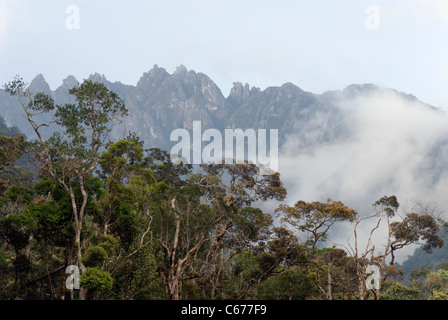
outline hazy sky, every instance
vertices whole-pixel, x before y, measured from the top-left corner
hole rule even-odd
[[[157,64],[172,73],[180,63],[188,68],[209,75],[227,96],[234,80],[262,88],[291,82],[306,90],[318,93],[328,90],[342,89],[352,83],[374,83],[413,94],[425,102],[448,109],[447,87],[448,81],[448,0],[320,0],[316,1],[288,0],[102,0],[77,1],[49,0],[0,0],[0,83],[4,84],[18,73],[28,81],[41,72],[54,90],[66,76],[73,75],[81,80],[96,72],[103,74],[110,80],[135,85],[142,74]],[[73,11],[66,11],[73,4],[79,11],[79,16]],[[71,30],[66,24],[79,27]],[[374,11],[367,9],[373,5]]]

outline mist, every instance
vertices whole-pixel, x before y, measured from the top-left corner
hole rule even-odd
[[[344,137],[331,139],[325,143],[315,143],[304,147],[302,141],[320,132],[316,129],[316,123],[321,123],[321,131],[325,125],[325,118],[317,115],[309,130],[301,130],[309,136],[299,135],[290,135],[280,151],[279,169],[282,179],[288,191],[287,203],[292,206],[297,200],[312,201],[325,201],[329,198],[340,201],[352,208],[356,209],[361,217],[375,213],[372,204],[383,196],[396,195],[399,202],[401,214],[417,209],[416,204],[433,211],[444,219],[448,217],[445,212],[448,207],[447,193],[448,179],[448,115],[439,110],[392,90],[379,88],[375,90],[340,99],[335,108],[342,114],[348,134]],[[353,225],[345,223],[336,226],[330,238],[335,243],[346,245],[349,238],[353,241]],[[360,224],[359,232],[361,240],[365,241],[376,220]],[[375,234],[374,241],[378,244],[385,244],[385,223]],[[397,260],[402,260],[412,253],[415,247],[411,247],[397,252]],[[381,251],[381,246],[376,246]]]

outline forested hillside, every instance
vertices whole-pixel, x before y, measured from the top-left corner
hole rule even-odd
[[[66,104],[57,104],[48,92],[32,92],[19,77],[5,85],[5,92],[17,100],[22,114],[37,139],[33,141],[26,140],[17,130],[3,127],[0,143],[0,167],[2,174],[0,199],[0,299],[172,299],[362,299],[447,299],[448,289],[444,269],[419,275],[418,281],[408,287],[399,283],[400,273],[395,266],[396,253],[410,245],[421,243],[425,252],[442,247],[444,243],[439,235],[444,229],[444,221],[426,212],[408,212],[399,215],[400,201],[392,194],[380,198],[373,204],[374,214],[363,217],[354,209],[335,199],[324,201],[305,201],[299,198],[291,206],[284,202],[288,191],[283,184],[281,174],[263,175],[255,164],[209,164],[196,167],[172,160],[166,150],[155,148],[145,148],[145,142],[135,133],[130,131],[124,139],[114,139],[109,133],[114,123],[119,123],[129,112],[123,99],[101,82],[87,80],[69,89],[70,98]],[[374,221],[374,227],[369,231],[372,236],[381,222],[386,225],[385,247],[370,238],[366,245],[357,242],[361,225],[365,220]],[[13,179],[8,176],[25,154],[35,166],[39,179]],[[353,230],[351,242],[346,245],[325,246],[332,229],[345,223]],[[42,136],[41,131],[54,124],[61,128],[50,137]],[[378,279],[373,279],[365,272],[368,266],[376,266],[380,272]],[[262,204],[269,201],[277,203],[276,210],[264,212]],[[429,291],[422,283],[427,280],[434,284]],[[366,280],[380,286],[369,287]]]
[[[398,266],[403,272],[406,276],[404,277],[405,283],[409,284],[409,280],[413,271],[417,270],[424,269],[435,271],[440,268],[444,268],[444,263],[448,262],[448,246],[444,245],[443,247],[434,249],[431,253],[425,252],[422,247],[417,248],[404,262],[398,265]],[[443,234],[444,243],[447,243],[448,237],[446,234]]]

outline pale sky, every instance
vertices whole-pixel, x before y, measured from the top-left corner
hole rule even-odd
[[[286,82],[291,82],[308,91],[319,93],[329,90],[340,90],[353,83],[373,83],[415,95],[424,102],[448,109],[448,0],[317,0],[313,1],[291,0],[80,0],[0,0],[0,85],[4,84],[18,74],[28,82],[41,72],[52,89],[56,89],[69,74],[81,80],[96,72],[103,74],[110,80],[135,85],[143,73],[149,71],[155,63],[171,73],[182,63],[190,70],[204,73],[211,77],[227,96],[234,80],[264,89],[269,86],[279,86]],[[73,11],[66,11],[72,4],[80,11],[77,21]],[[373,6],[378,14],[374,16],[368,6]],[[71,30],[66,24],[79,27]],[[378,28],[371,29],[372,20]]]

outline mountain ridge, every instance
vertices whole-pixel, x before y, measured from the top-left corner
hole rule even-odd
[[[153,68],[143,73],[137,81],[135,85],[129,84],[125,84],[119,81],[109,81],[106,76],[97,72],[91,74],[85,79],[110,85],[121,85],[125,87],[140,88],[144,88],[148,86],[147,80],[151,81],[149,85],[153,87],[161,82],[160,81],[171,76],[190,75],[204,76],[214,83],[210,77],[203,73],[193,70],[189,70],[183,65],[178,66],[175,71],[171,74],[164,68],[154,64]],[[352,83],[341,89],[327,90],[317,95],[325,95],[331,93],[340,93],[348,95],[353,95],[357,93],[378,90],[376,89],[390,90],[409,98],[409,100],[420,101],[417,97],[412,94],[396,90],[392,88],[385,87],[372,83]],[[294,87],[303,92],[313,93],[302,89],[299,86],[291,82],[286,82],[280,85],[275,85],[267,86],[263,91],[259,87],[251,86],[246,82],[244,84],[240,81],[234,81],[233,86],[227,96],[221,93],[226,100],[231,98],[235,95],[244,95],[245,100],[249,96],[253,94],[280,88],[285,87]],[[43,74],[39,73],[30,81],[29,88],[33,89],[38,88],[47,92],[53,92],[62,89],[69,89],[80,82],[74,75],[68,75],[57,88],[52,91]],[[421,102],[436,109],[441,109],[422,101]],[[220,91],[219,87],[215,84]]]
[[[394,92],[412,102],[418,102],[435,110],[438,109],[422,102],[412,95],[373,84],[352,84],[341,90],[325,91],[319,95],[302,89],[290,81],[278,86],[269,86],[263,90],[238,81],[234,82],[229,94],[225,96],[213,80],[204,73],[189,70],[181,64],[172,74],[155,64],[152,69],[143,73],[135,85],[124,84],[118,81],[110,82],[104,74],[93,73],[86,79],[103,83],[123,99],[130,112],[127,120],[120,126],[112,128],[114,138],[125,137],[129,131],[135,131],[150,146],[168,149],[171,145],[169,139],[171,131],[179,127],[191,130],[193,121],[197,120],[202,121],[202,129],[213,128],[220,130],[227,128],[240,128],[244,130],[250,128],[280,129],[279,144],[283,146],[288,136],[296,133],[301,134],[322,128],[327,131],[318,135],[326,142],[346,136],[347,132],[338,104],[342,100],[381,91]],[[68,90],[80,82],[72,75],[67,76],[55,90],[51,90],[43,75],[39,74],[29,83],[29,89],[34,92],[40,91],[51,95],[58,104],[73,103],[73,97],[69,95]],[[0,90],[0,114],[8,125],[16,125],[27,137],[33,137],[33,133],[20,115],[20,111],[14,97],[8,97],[4,90]],[[48,136],[56,129],[46,131]]]
[[[118,81],[110,82],[103,74],[95,73],[88,76],[89,80],[102,82],[123,99],[130,113],[120,126],[113,126],[111,135],[114,140],[127,136],[129,131],[134,132],[145,142],[145,147],[159,147],[168,151],[176,142],[170,142],[170,133],[177,128],[192,129],[193,121],[201,121],[203,130],[210,128],[221,130],[228,128],[255,129],[279,129],[279,151],[295,151],[283,163],[285,181],[298,198],[309,200],[320,200],[323,196],[341,200],[362,211],[381,196],[395,192],[400,196],[409,192],[408,185],[415,185],[416,191],[426,188],[422,194],[444,200],[440,196],[445,189],[444,176],[448,180],[448,142],[445,133],[446,123],[432,123],[440,115],[446,115],[441,109],[422,102],[413,95],[370,83],[349,85],[341,90],[329,90],[319,94],[307,91],[290,82],[261,89],[236,80],[228,95],[224,96],[220,88],[205,74],[179,66],[173,74],[155,64],[152,69],[143,73],[135,85],[124,84]],[[10,127],[14,125],[31,140],[33,135],[16,99],[0,89],[0,115]],[[67,91],[80,82],[72,75],[67,76],[56,89],[51,90],[43,75],[39,74],[30,83],[30,89],[50,93],[58,104],[71,103],[74,99]],[[357,180],[364,171],[359,171],[371,159],[374,174],[365,179]],[[403,159],[390,163],[397,151],[404,154]],[[423,123],[414,105],[427,113]],[[58,128],[54,127],[44,133],[47,138]],[[431,128],[428,138],[422,137]],[[409,171],[401,172],[403,165]],[[383,151],[384,157],[377,157]],[[49,119],[41,117],[42,122]],[[310,175],[313,170],[319,171]],[[368,101],[373,96],[373,102]]]

